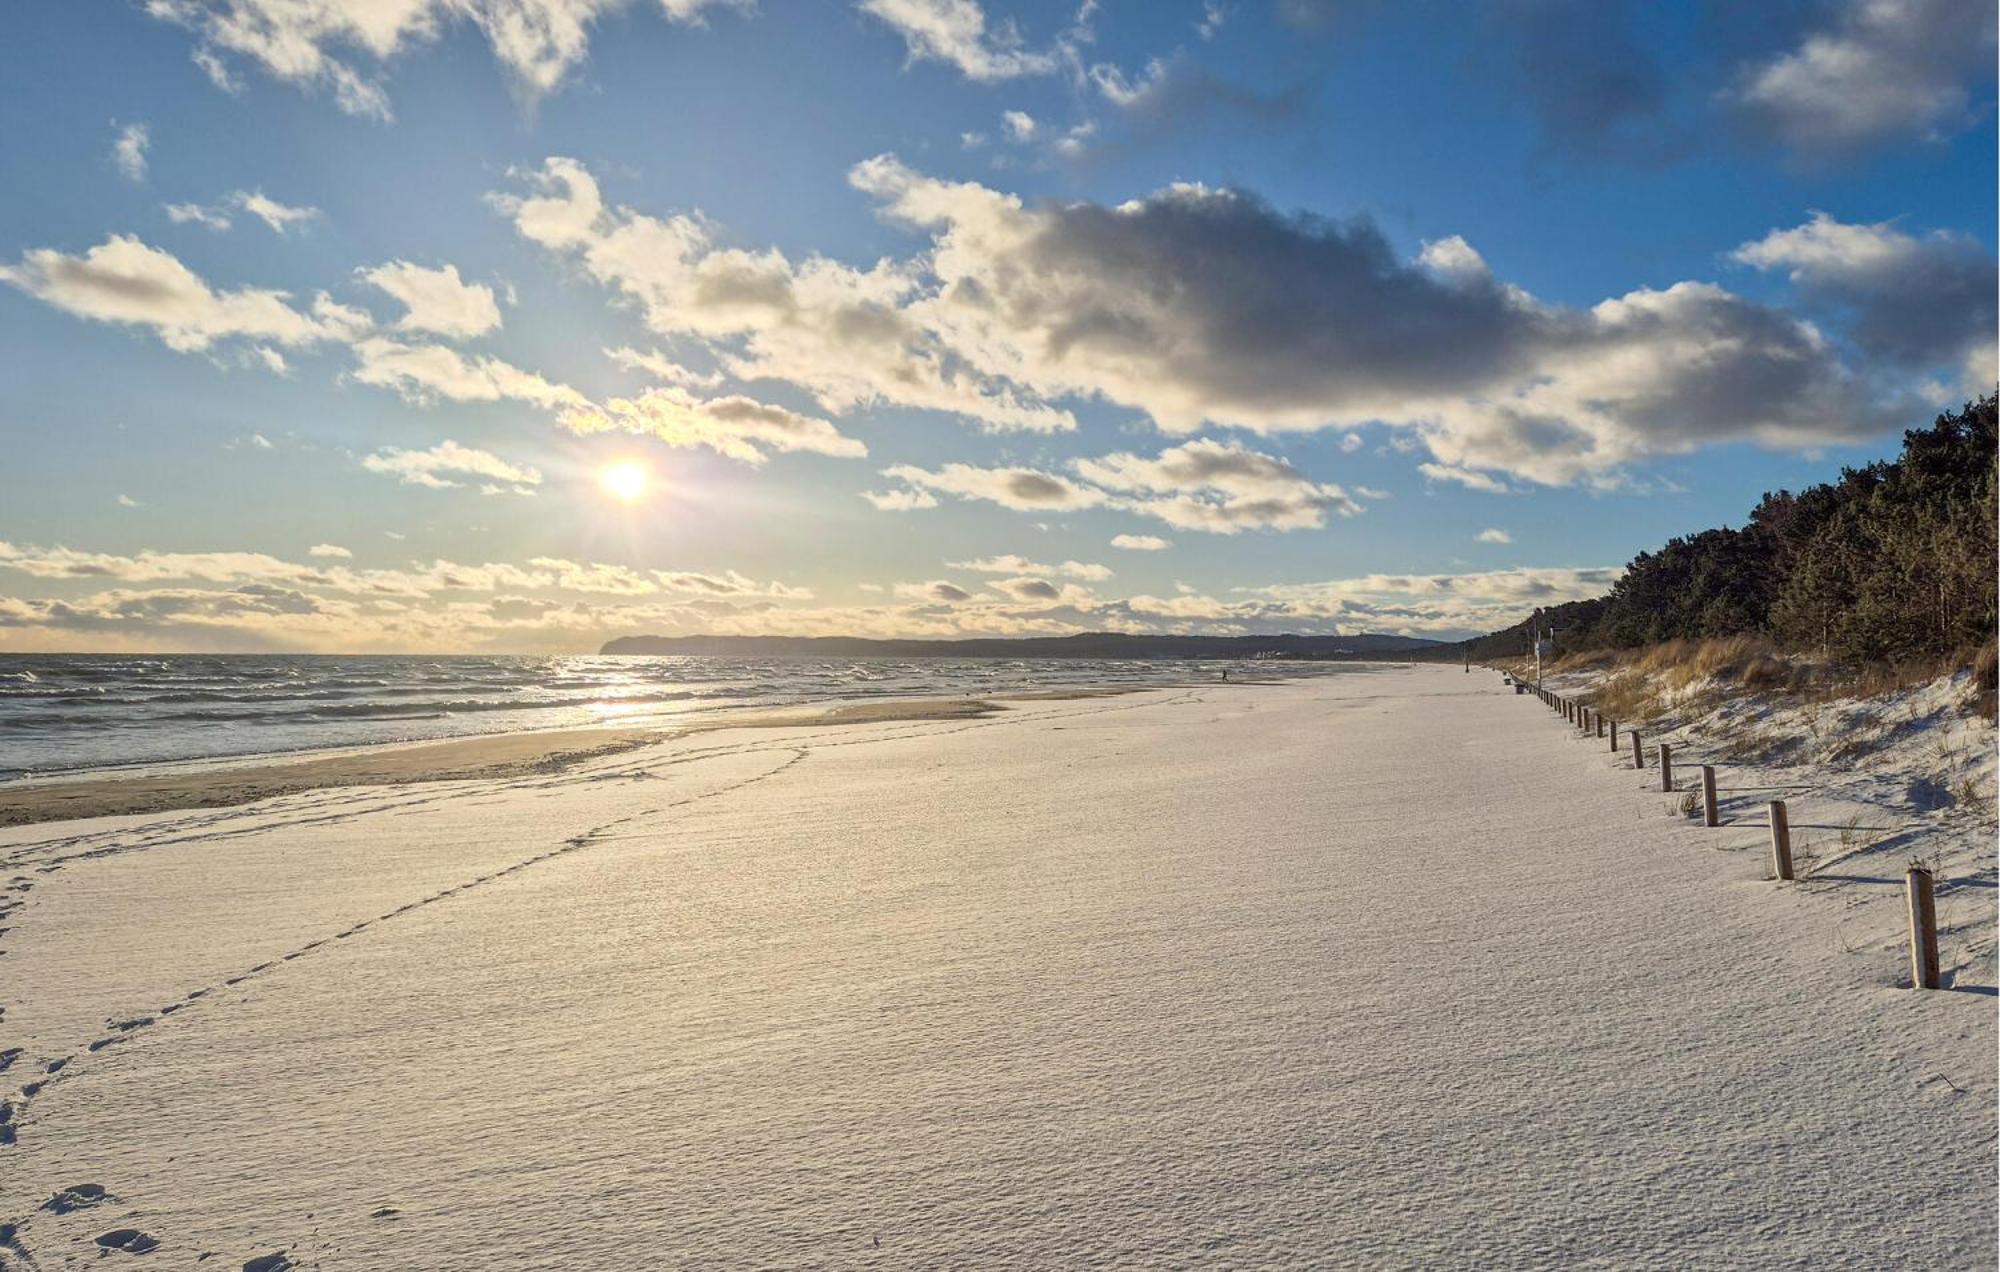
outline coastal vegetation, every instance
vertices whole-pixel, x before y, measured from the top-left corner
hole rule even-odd
[[[1460,647],[1479,661],[1516,658],[1532,650],[1532,629],[1555,629],[1557,650],[1566,657],[1661,647],[1651,658],[1686,662],[1696,674],[1771,682],[1800,674],[1784,655],[1811,655],[1819,663],[1882,677],[1886,669],[1976,665],[1990,701],[1996,614],[1996,398],[1990,395],[1908,433],[1898,458],[1843,470],[1837,479],[1801,490],[1766,494],[1740,528],[1711,528],[1637,555],[1607,596],[1560,605]]]

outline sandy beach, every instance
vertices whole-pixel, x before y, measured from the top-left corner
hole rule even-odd
[[[1008,702],[952,712],[792,718],[667,736],[606,737],[495,759],[484,739],[304,763],[376,765],[321,779],[243,776],[229,806],[151,812],[97,788],[66,805],[117,815],[0,829],[2,1265],[46,1269],[128,1258],[233,1269],[271,1252],[319,1268],[995,1266],[1990,1266],[1994,1245],[1994,1002],[1988,950],[1950,993],[1901,989],[1894,880],[1810,889],[1768,881],[1762,827],[1746,817],[1713,830],[1663,814],[1655,788],[1483,671],[1381,666],[1318,679]]]
[[[108,773],[0,785],[0,827],[51,821],[226,807],[329,788],[465,780],[492,780],[555,772],[583,760],[612,756],[651,743],[719,729],[772,728],[976,718],[1001,709],[991,700],[963,698],[890,700],[786,711],[721,713],[664,727],[537,730],[253,760],[176,766],[143,775]],[[995,695],[999,699],[1064,700],[1103,695],[1118,691],[1065,691],[1026,695]]]

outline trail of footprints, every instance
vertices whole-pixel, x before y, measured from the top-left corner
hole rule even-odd
[[[108,1050],[219,991],[255,979],[326,946],[355,937],[371,927],[501,880],[540,864],[598,844],[621,826],[740,789],[777,776],[804,760],[811,753],[803,747],[785,747],[791,753],[784,762],[764,772],[718,788],[617,818],[564,841],[561,845],[430,894],[306,944],[232,976],[215,985],[197,988],[154,1012],[106,1022],[107,1033],[85,1044],[81,1050],[46,1062],[43,1076],[20,1087],[19,1100],[0,1100],[0,1145],[13,1144],[18,1116],[36,1095],[76,1074],[70,1067],[78,1058]],[[13,1066],[21,1054],[18,1048],[0,1054],[0,1071]]]
[[[304,825],[327,824],[379,812],[408,810],[445,799],[488,798],[503,788],[554,788],[574,781],[647,780],[657,776],[652,770],[723,756],[783,751],[789,757],[772,769],[715,789],[607,821],[546,851],[438,891],[301,946],[211,986],[195,989],[154,1012],[106,1022],[107,1033],[75,1052],[46,1061],[38,1078],[23,1084],[14,1097],[0,1098],[0,1148],[16,1143],[19,1117],[33,1098],[77,1072],[69,1067],[79,1058],[107,1050],[222,990],[260,977],[326,946],[357,936],[372,927],[563,856],[625,836],[612,835],[619,827],[774,778],[806,759],[813,748],[788,742],[697,748],[666,761],[570,774],[532,783],[513,778],[469,791],[462,787],[414,797],[336,796],[332,812],[320,801],[296,817],[269,820],[269,803],[253,814],[233,807],[175,821],[166,835],[124,841],[122,831],[85,833],[26,845],[0,860],[0,866],[33,866],[40,874],[60,870],[68,862]],[[939,736],[1023,720],[1002,715],[958,723],[951,728],[916,728],[857,736],[847,732],[805,734],[797,740],[823,746],[853,746],[917,736]],[[115,1199],[101,1184],[86,1182],[62,1188],[39,1208],[64,1216]],[[146,1254],[160,1247],[159,1239],[137,1228],[119,1226],[93,1238],[100,1253]],[[18,1266],[33,1270],[40,1265],[21,1241],[17,1222],[0,1221],[0,1272]],[[0,920],[24,905],[35,881],[15,874],[0,893]],[[256,1256],[241,1265],[244,1272],[286,1272],[297,1267],[286,1250]],[[1148,704],[1137,702],[1064,713],[1060,718],[1133,709]],[[0,1049],[0,1074],[10,1070],[21,1060],[22,1048]],[[369,1218],[393,1222],[401,1214],[394,1206],[381,1206]],[[49,858],[38,854],[67,848],[79,850]],[[1192,692],[1168,701],[1198,700]],[[254,824],[230,827],[255,816]],[[204,1251],[196,1262],[213,1257]]]
[[[475,792],[486,796],[504,785],[513,789],[555,787],[571,781],[642,780],[654,777],[653,768],[672,767],[722,756],[785,752],[789,758],[772,769],[698,795],[693,795],[605,822],[546,851],[438,891],[308,943],[212,985],[193,990],[154,1012],[106,1022],[107,1033],[85,1044],[80,1050],[45,1062],[42,1076],[19,1087],[17,1098],[0,1099],[0,1148],[15,1143],[19,1116],[37,1095],[77,1073],[69,1067],[78,1057],[104,1052],[221,990],[250,981],[331,944],[353,938],[372,927],[563,856],[608,841],[620,826],[742,789],[780,775],[807,758],[815,747],[783,741],[750,745],[736,744],[694,749],[663,762],[618,767],[527,783],[515,779]],[[391,808],[406,808],[470,794],[462,789],[412,799],[378,800],[358,808],[245,827],[125,843],[101,843],[77,853],[40,863],[41,871],[60,869],[63,862],[150,848],[351,818]],[[949,728],[918,728],[858,735],[844,731],[807,733],[797,740],[823,747],[864,745],[916,736],[941,736],[1031,719],[1048,720],[1052,713],[1030,717],[995,716],[960,722]],[[0,918],[22,904],[34,881],[16,875],[0,895]],[[1144,701],[1057,714],[1053,718],[1106,714],[1151,705]],[[197,829],[224,825],[243,811],[232,809],[193,819]],[[79,845],[98,836],[78,835],[27,846],[29,850]],[[19,1047],[0,1052],[0,1073],[13,1067],[21,1055]],[[1165,701],[1199,700],[1190,692]],[[183,820],[172,829],[185,831],[191,824]]]

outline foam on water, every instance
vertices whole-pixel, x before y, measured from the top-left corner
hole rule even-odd
[[[1164,684],[1192,676],[1215,676],[1217,664],[1123,660],[891,659],[845,660],[616,656],[0,655],[0,780],[79,769],[185,761],[555,727],[648,723],[697,711],[895,697],[949,696],[1071,686]]]

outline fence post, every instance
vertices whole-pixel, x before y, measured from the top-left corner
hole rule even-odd
[[[1935,914],[1933,876],[1929,870],[1912,864],[1906,876],[1910,922],[1910,940],[1913,988],[1936,989],[1940,986],[1939,960]]]
[[[1790,844],[1787,805],[1782,799],[1768,802],[1772,857],[1774,870],[1779,880],[1788,881],[1794,878]]]
[[[1593,720],[1595,728],[1595,735],[1601,738],[1605,736],[1606,728],[1606,721],[1601,709],[1593,712]],[[1612,750],[1616,750],[1615,740],[1612,744]]]
[[[1715,770],[1713,766],[1705,764],[1700,766],[1704,817],[1704,824],[1708,827],[1715,827],[1719,825],[1719,820],[1717,803]]]
[[[1619,750],[1618,731],[1618,722],[1614,719],[1609,722],[1609,749],[1614,754]]]
[[[1632,751],[1635,770],[1643,770],[1645,766],[1644,755],[1642,743],[1642,736],[1636,729],[1630,733]]]
[[[1671,750],[1668,744],[1660,743],[1657,747],[1657,753],[1661,776],[1661,791],[1670,792],[1674,789],[1672,769]]]

